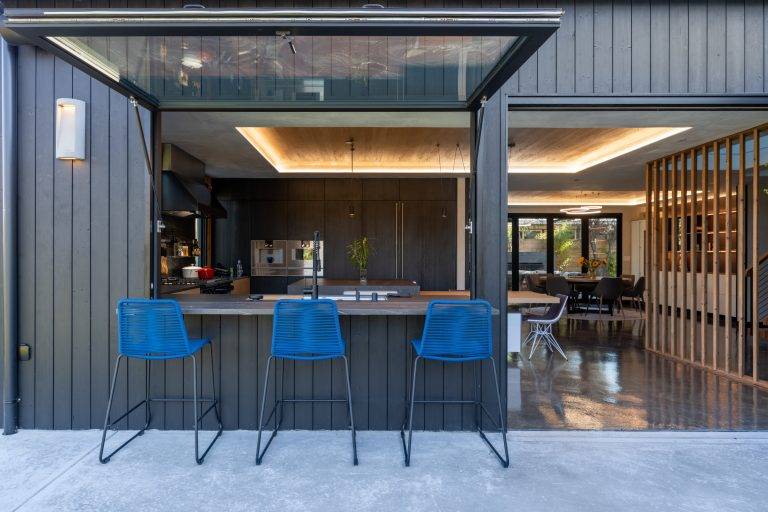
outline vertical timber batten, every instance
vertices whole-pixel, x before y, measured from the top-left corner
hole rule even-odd
[[[649,230],[646,241],[652,248],[650,301],[647,330],[651,335],[646,345],[653,351],[739,381],[768,389],[768,381],[758,374],[759,341],[760,281],[756,264],[759,260],[761,227],[760,136],[768,125],[761,126],[707,142],[646,163],[646,194],[649,218],[656,224]],[[670,290],[665,290],[665,276],[671,270]],[[680,329],[676,336],[665,329],[664,324]],[[675,288],[682,282],[682,294]],[[752,156],[747,157],[751,140]],[[676,200],[679,194],[682,199],[679,207]]]

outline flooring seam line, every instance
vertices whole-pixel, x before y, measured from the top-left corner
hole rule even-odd
[[[99,442],[83,454],[83,455],[66,467],[60,472],[52,477],[12,510],[12,512],[16,512],[20,510],[28,504],[33,499],[71,470],[81,462],[88,456],[100,447],[101,441]],[[109,440],[120,431],[114,431],[105,439]]]

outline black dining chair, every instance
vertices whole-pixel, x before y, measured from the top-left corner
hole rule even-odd
[[[608,305],[611,312],[614,304],[618,302],[621,309],[620,299],[624,290],[624,281],[620,278],[603,277],[598,283],[592,292],[588,295],[587,306],[585,315],[589,313],[591,305],[595,301],[598,307],[598,314],[602,316],[602,308],[604,304]]]
[[[645,277],[641,276],[630,290],[625,289],[621,297],[629,298],[632,304],[635,308],[639,310],[645,307],[645,301],[644,296],[646,283],[645,282]]]

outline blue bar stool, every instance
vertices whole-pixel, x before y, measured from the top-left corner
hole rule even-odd
[[[194,406],[194,416],[195,460],[200,465],[215,442],[220,436],[223,430],[216,393],[213,363],[213,345],[209,339],[189,339],[185,326],[181,309],[175,300],[123,299],[117,303],[118,335],[118,354],[112,379],[99,454],[100,463],[108,463],[112,456],[137,437],[143,435],[151,420],[150,402],[192,402]],[[150,362],[154,360],[191,358],[193,367],[193,398],[151,398],[149,394],[150,384]],[[131,358],[144,360],[146,365],[146,385],[145,398],[118,418],[110,421],[110,415],[115,389],[115,385],[122,358]],[[107,430],[134,411],[144,404],[145,411],[145,424],[139,431],[105,457],[104,450]],[[213,397],[209,398],[198,397],[197,388],[197,354],[206,344],[210,349],[211,375]],[[213,409],[218,423],[218,429],[214,437],[200,457],[199,453],[198,430],[203,418]],[[201,402],[211,402],[210,406],[198,416]]]
[[[267,361],[262,400],[260,409],[256,464],[260,465],[266,452],[282,424],[284,404],[298,402],[347,403],[352,438],[353,464],[358,465],[356,438],[351,399],[351,391],[348,361],[345,354],[345,343],[341,336],[337,306],[333,300],[281,300],[275,303],[271,352]],[[325,360],[339,358],[344,360],[347,394],[347,399],[284,399],[282,385],[279,397],[266,420],[264,416],[271,363],[276,359],[302,360],[306,361]],[[279,416],[276,420],[274,428],[262,452],[261,443],[263,427],[275,414],[279,406]]]
[[[477,432],[498,458],[503,467],[509,467],[509,460],[504,413],[502,407],[495,361],[492,355],[491,305],[485,300],[454,301],[430,301],[425,321],[422,338],[411,342],[416,354],[414,362],[410,398],[406,405],[405,417],[400,430],[405,464],[410,467],[414,404],[474,405]],[[419,364],[421,359],[454,363],[474,362],[488,360],[492,370],[498,405],[498,423],[489,413],[482,402],[478,392],[479,386],[475,384],[475,400],[415,400],[416,377]],[[481,427],[480,410],[499,428],[503,441],[503,456],[490,441]],[[408,437],[406,443],[405,428],[408,423]]]

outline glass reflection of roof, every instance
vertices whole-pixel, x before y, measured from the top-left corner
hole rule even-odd
[[[341,102],[374,100],[384,102],[465,102],[517,39],[513,36],[276,36],[133,36],[49,37],[50,41],[67,50],[114,80],[129,83],[159,99],[254,100],[269,102]]]

